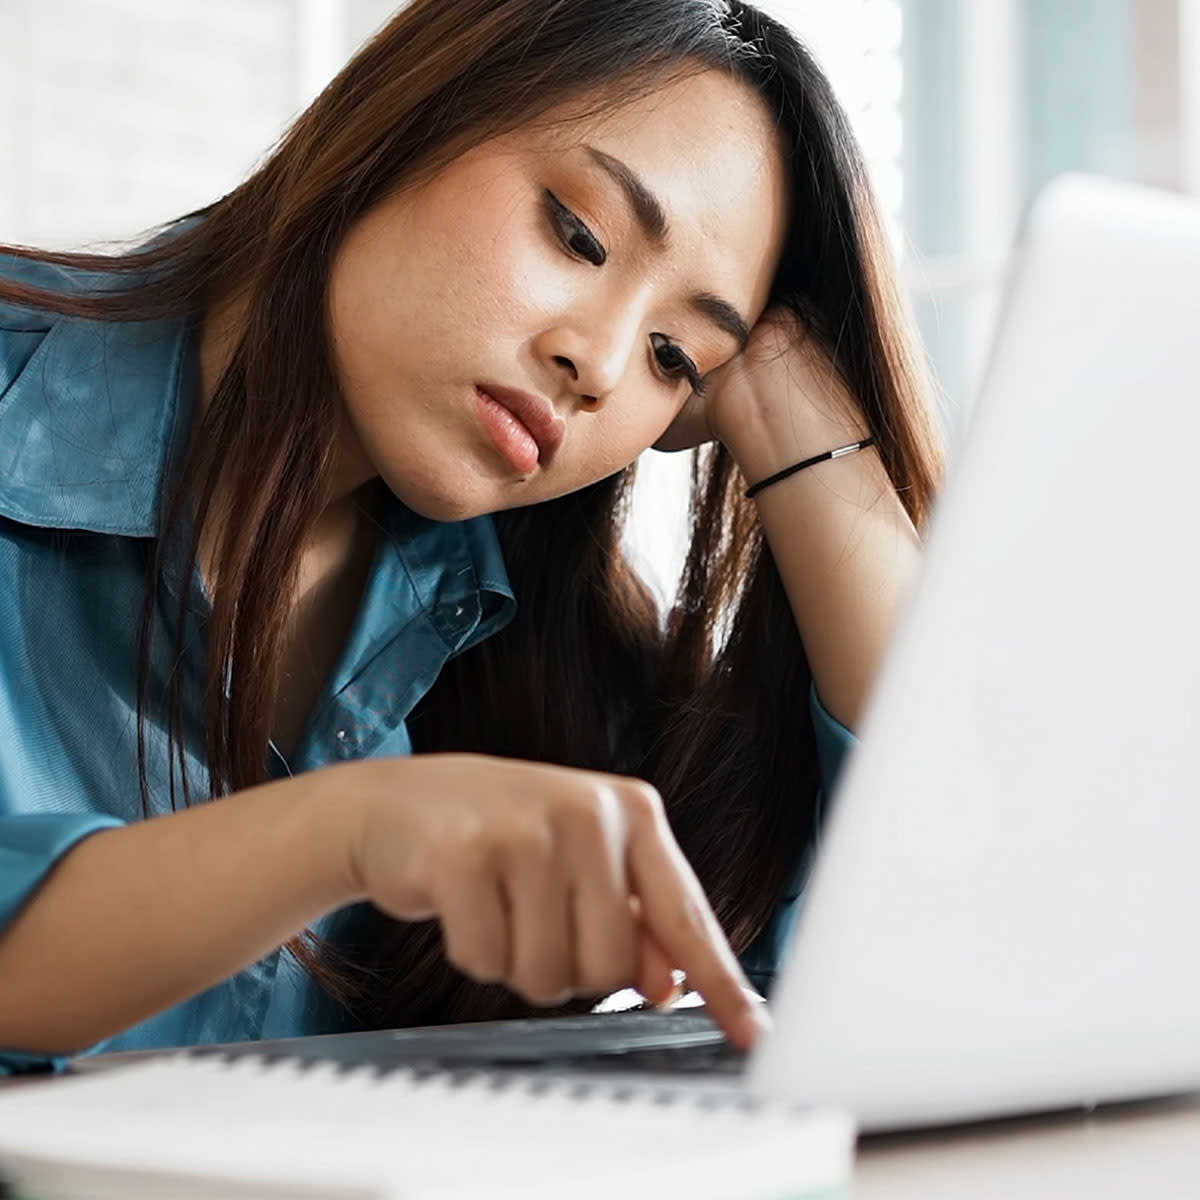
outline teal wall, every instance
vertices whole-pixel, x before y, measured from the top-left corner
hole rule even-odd
[[[1026,199],[1058,172],[1075,169],[1128,178],[1136,170],[1134,137],[1135,83],[1133,72],[1133,0],[1020,0],[1024,44],[1022,89],[1025,101],[1024,121],[1026,149],[1023,177]]]

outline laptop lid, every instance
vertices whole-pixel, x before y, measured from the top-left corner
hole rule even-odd
[[[777,1029],[752,1061],[750,1087],[761,1094],[848,1105],[867,1129],[903,1127],[1147,1096],[1200,1087],[1200,784],[1196,749],[1200,726],[1200,580],[1195,549],[1200,487],[1200,207],[1181,198],[1074,175],[1050,184],[1028,216],[983,392],[932,525],[923,575],[878,681],[839,790],[809,893],[773,1003]]]

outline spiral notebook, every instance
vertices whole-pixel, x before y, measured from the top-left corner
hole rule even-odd
[[[102,1073],[30,1083],[0,1090],[0,1159],[14,1195],[31,1200],[403,1200],[517,1200],[602,1200],[682,1194],[693,1200],[794,1200],[835,1197],[849,1190],[855,1132],[847,1114],[691,1090],[556,1079],[509,1072],[355,1068],[248,1057],[231,1060],[182,1054]]]

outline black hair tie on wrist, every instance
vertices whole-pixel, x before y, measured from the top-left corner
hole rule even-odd
[[[752,486],[745,491],[745,498],[751,499],[764,489],[785,478],[816,464],[851,454],[874,445],[876,440],[872,435],[862,440],[815,456],[785,468]]]

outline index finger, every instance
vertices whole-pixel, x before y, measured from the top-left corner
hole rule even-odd
[[[708,1011],[735,1045],[748,1050],[767,1025],[766,1015],[752,998],[749,984],[724,935],[699,882],[659,811],[651,811],[649,805],[636,805],[640,811],[631,821],[627,853],[630,884],[640,903],[643,923],[675,965],[686,973],[689,984],[703,996]]]

